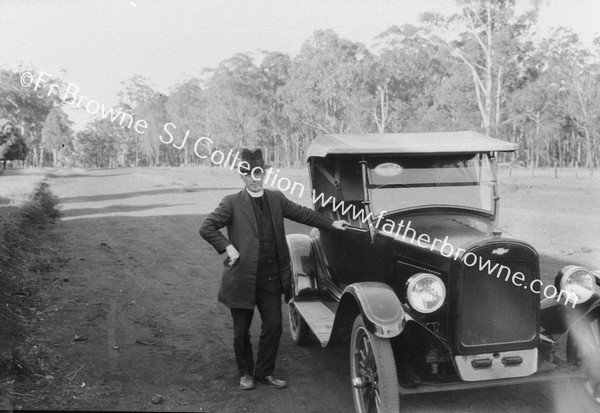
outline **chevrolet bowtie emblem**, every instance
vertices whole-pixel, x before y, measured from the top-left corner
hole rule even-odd
[[[501,248],[497,248],[492,251],[492,254],[498,255],[502,255],[510,251],[507,249],[500,247]]]

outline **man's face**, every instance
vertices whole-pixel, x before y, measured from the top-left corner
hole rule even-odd
[[[264,171],[254,170],[254,173],[248,173],[245,175],[241,175],[244,183],[247,190],[251,192],[260,192],[263,188]]]

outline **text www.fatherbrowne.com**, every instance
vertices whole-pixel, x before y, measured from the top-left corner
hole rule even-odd
[[[455,248],[448,240],[448,235],[442,240],[431,237],[427,234],[423,233],[417,236],[417,232],[411,226],[411,221],[406,222],[402,219],[399,223],[387,218],[382,225],[383,216],[389,211],[383,211],[374,217],[370,211],[367,215],[364,209],[357,209],[354,204],[345,205],[343,201],[336,202],[333,195],[326,199],[323,193],[317,194],[313,189],[312,194],[312,201],[316,206],[319,202],[322,207],[331,204],[330,208],[334,212],[338,211],[342,216],[350,218],[355,221],[360,220],[364,224],[373,219],[375,228],[379,228],[387,235],[405,240],[422,248],[432,251],[437,248],[442,256],[456,260],[461,259],[464,264],[470,267],[478,266],[479,272],[484,272],[499,279],[503,278],[505,282],[511,282],[514,286],[529,290],[536,294],[543,294],[546,299],[554,299],[559,302],[563,299],[565,304],[571,304],[573,309],[577,303],[577,295],[563,289],[559,290],[553,285],[548,285],[544,287],[542,281],[538,279],[533,280],[528,284],[523,284],[526,279],[525,274],[519,271],[513,272],[507,266],[492,262],[462,248]]]

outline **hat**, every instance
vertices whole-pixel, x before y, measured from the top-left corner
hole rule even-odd
[[[262,150],[259,148],[252,150],[245,148],[241,152],[240,157],[240,161],[238,165],[239,171],[243,173],[249,173],[256,168],[260,168],[263,170],[271,168],[273,166],[265,164],[262,153]]]

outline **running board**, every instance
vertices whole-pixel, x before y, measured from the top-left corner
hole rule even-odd
[[[296,308],[320,343],[322,347],[326,347],[329,341],[331,334],[335,317],[334,312],[321,301],[300,301],[298,302],[293,302]]]

